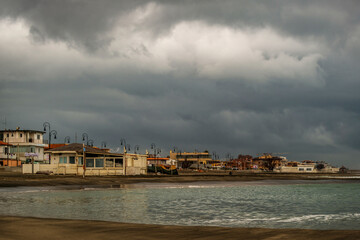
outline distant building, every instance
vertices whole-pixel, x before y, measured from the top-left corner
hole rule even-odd
[[[243,170],[248,170],[252,169],[253,161],[253,157],[250,155],[242,155],[240,153],[236,159],[232,159],[228,162],[228,166],[229,166],[234,169]]]
[[[135,154],[127,153],[123,154],[115,153],[110,153],[109,151],[89,146],[83,146],[83,144],[77,143],[66,145],[56,148],[50,149],[45,153],[49,153],[51,158],[50,164],[23,164],[23,173],[50,172],[55,174],[74,175],[83,175],[85,170],[85,175],[132,175],[147,174],[147,164],[146,155]]]
[[[333,167],[330,165],[324,162],[316,162],[309,160],[305,160],[301,162],[294,162],[296,161],[288,162],[282,166],[280,166],[274,169],[274,172],[291,173],[337,173],[341,170],[339,168]]]
[[[13,145],[10,148],[10,154],[15,154],[17,157],[17,159],[24,163],[27,161],[31,161],[32,159],[37,162],[44,162],[44,147],[47,145],[43,143],[43,136],[44,132],[35,130],[23,130],[19,128],[15,130],[0,130],[0,141]]]
[[[183,168],[198,167],[205,167],[212,164],[216,162],[217,163],[218,161],[213,160],[211,154],[210,155],[208,151],[200,152],[174,152],[170,151],[170,158],[171,160],[175,160],[177,163],[177,167]]]
[[[171,165],[170,162],[170,158],[166,157],[168,158],[157,157],[149,156],[151,157],[147,157],[147,161],[148,165]]]
[[[261,170],[273,171],[274,169],[278,168],[286,163],[286,158],[275,156],[270,155],[272,154],[263,154],[262,156],[255,158],[252,160],[253,168]]]

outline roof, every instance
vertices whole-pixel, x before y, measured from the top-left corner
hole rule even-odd
[[[37,130],[33,130],[17,129],[13,130],[15,129],[8,129],[6,130],[0,130],[0,133],[13,132],[22,132],[37,133],[44,133],[42,134],[46,133],[43,131]]]
[[[11,146],[13,145],[2,141],[0,141],[0,145]]]
[[[60,147],[67,145],[63,143],[64,144],[50,144],[50,148],[49,146],[44,148],[46,150],[52,149]]]
[[[67,152],[71,151],[79,153],[82,153],[83,151],[83,144],[79,143],[73,143],[71,144],[62,146],[48,150],[47,152],[55,153],[56,152]],[[115,153],[110,153],[106,151],[100,149],[85,145],[85,151],[86,153],[109,154],[117,154]]]

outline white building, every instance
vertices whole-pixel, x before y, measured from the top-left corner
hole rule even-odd
[[[10,148],[10,154],[16,154],[18,159],[23,163],[24,163],[33,159],[37,162],[44,162],[44,147],[47,145],[43,143],[43,136],[44,132],[35,130],[21,130],[19,127],[15,130],[0,130],[0,141],[13,145]]]

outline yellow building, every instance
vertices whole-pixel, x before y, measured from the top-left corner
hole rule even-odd
[[[196,167],[204,166],[208,164],[212,164],[214,161],[208,151],[200,152],[174,152],[170,151],[170,158],[171,160],[175,160],[177,163],[177,167],[185,168]]]

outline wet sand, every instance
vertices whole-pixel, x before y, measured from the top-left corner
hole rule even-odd
[[[235,173],[232,175],[211,175],[207,174],[187,175],[172,176],[166,175],[122,176],[88,176],[84,178],[80,176],[46,175],[24,175],[20,173],[0,172],[0,187],[36,186],[87,186],[120,187],[124,184],[141,183],[175,183],[190,182],[213,181],[247,181],[270,180],[309,180],[338,179],[342,177],[348,179],[352,175],[330,174],[296,174],[262,173],[253,174]]]
[[[151,240],[160,239],[170,239],[174,240],[179,239],[276,239],[291,239],[295,240],[302,239],[325,239],[329,240],[336,239],[360,239],[360,230],[315,230],[293,229],[273,229],[251,228],[202,227],[192,226],[174,226],[121,223],[98,221],[68,220],[15,217],[6,217],[2,216],[0,219],[1,232],[0,230],[0,239],[22,239],[34,240],[43,239],[62,240],[66,239],[69,240],[73,239],[80,240],[105,239],[109,240],[114,239],[147,239]]]

